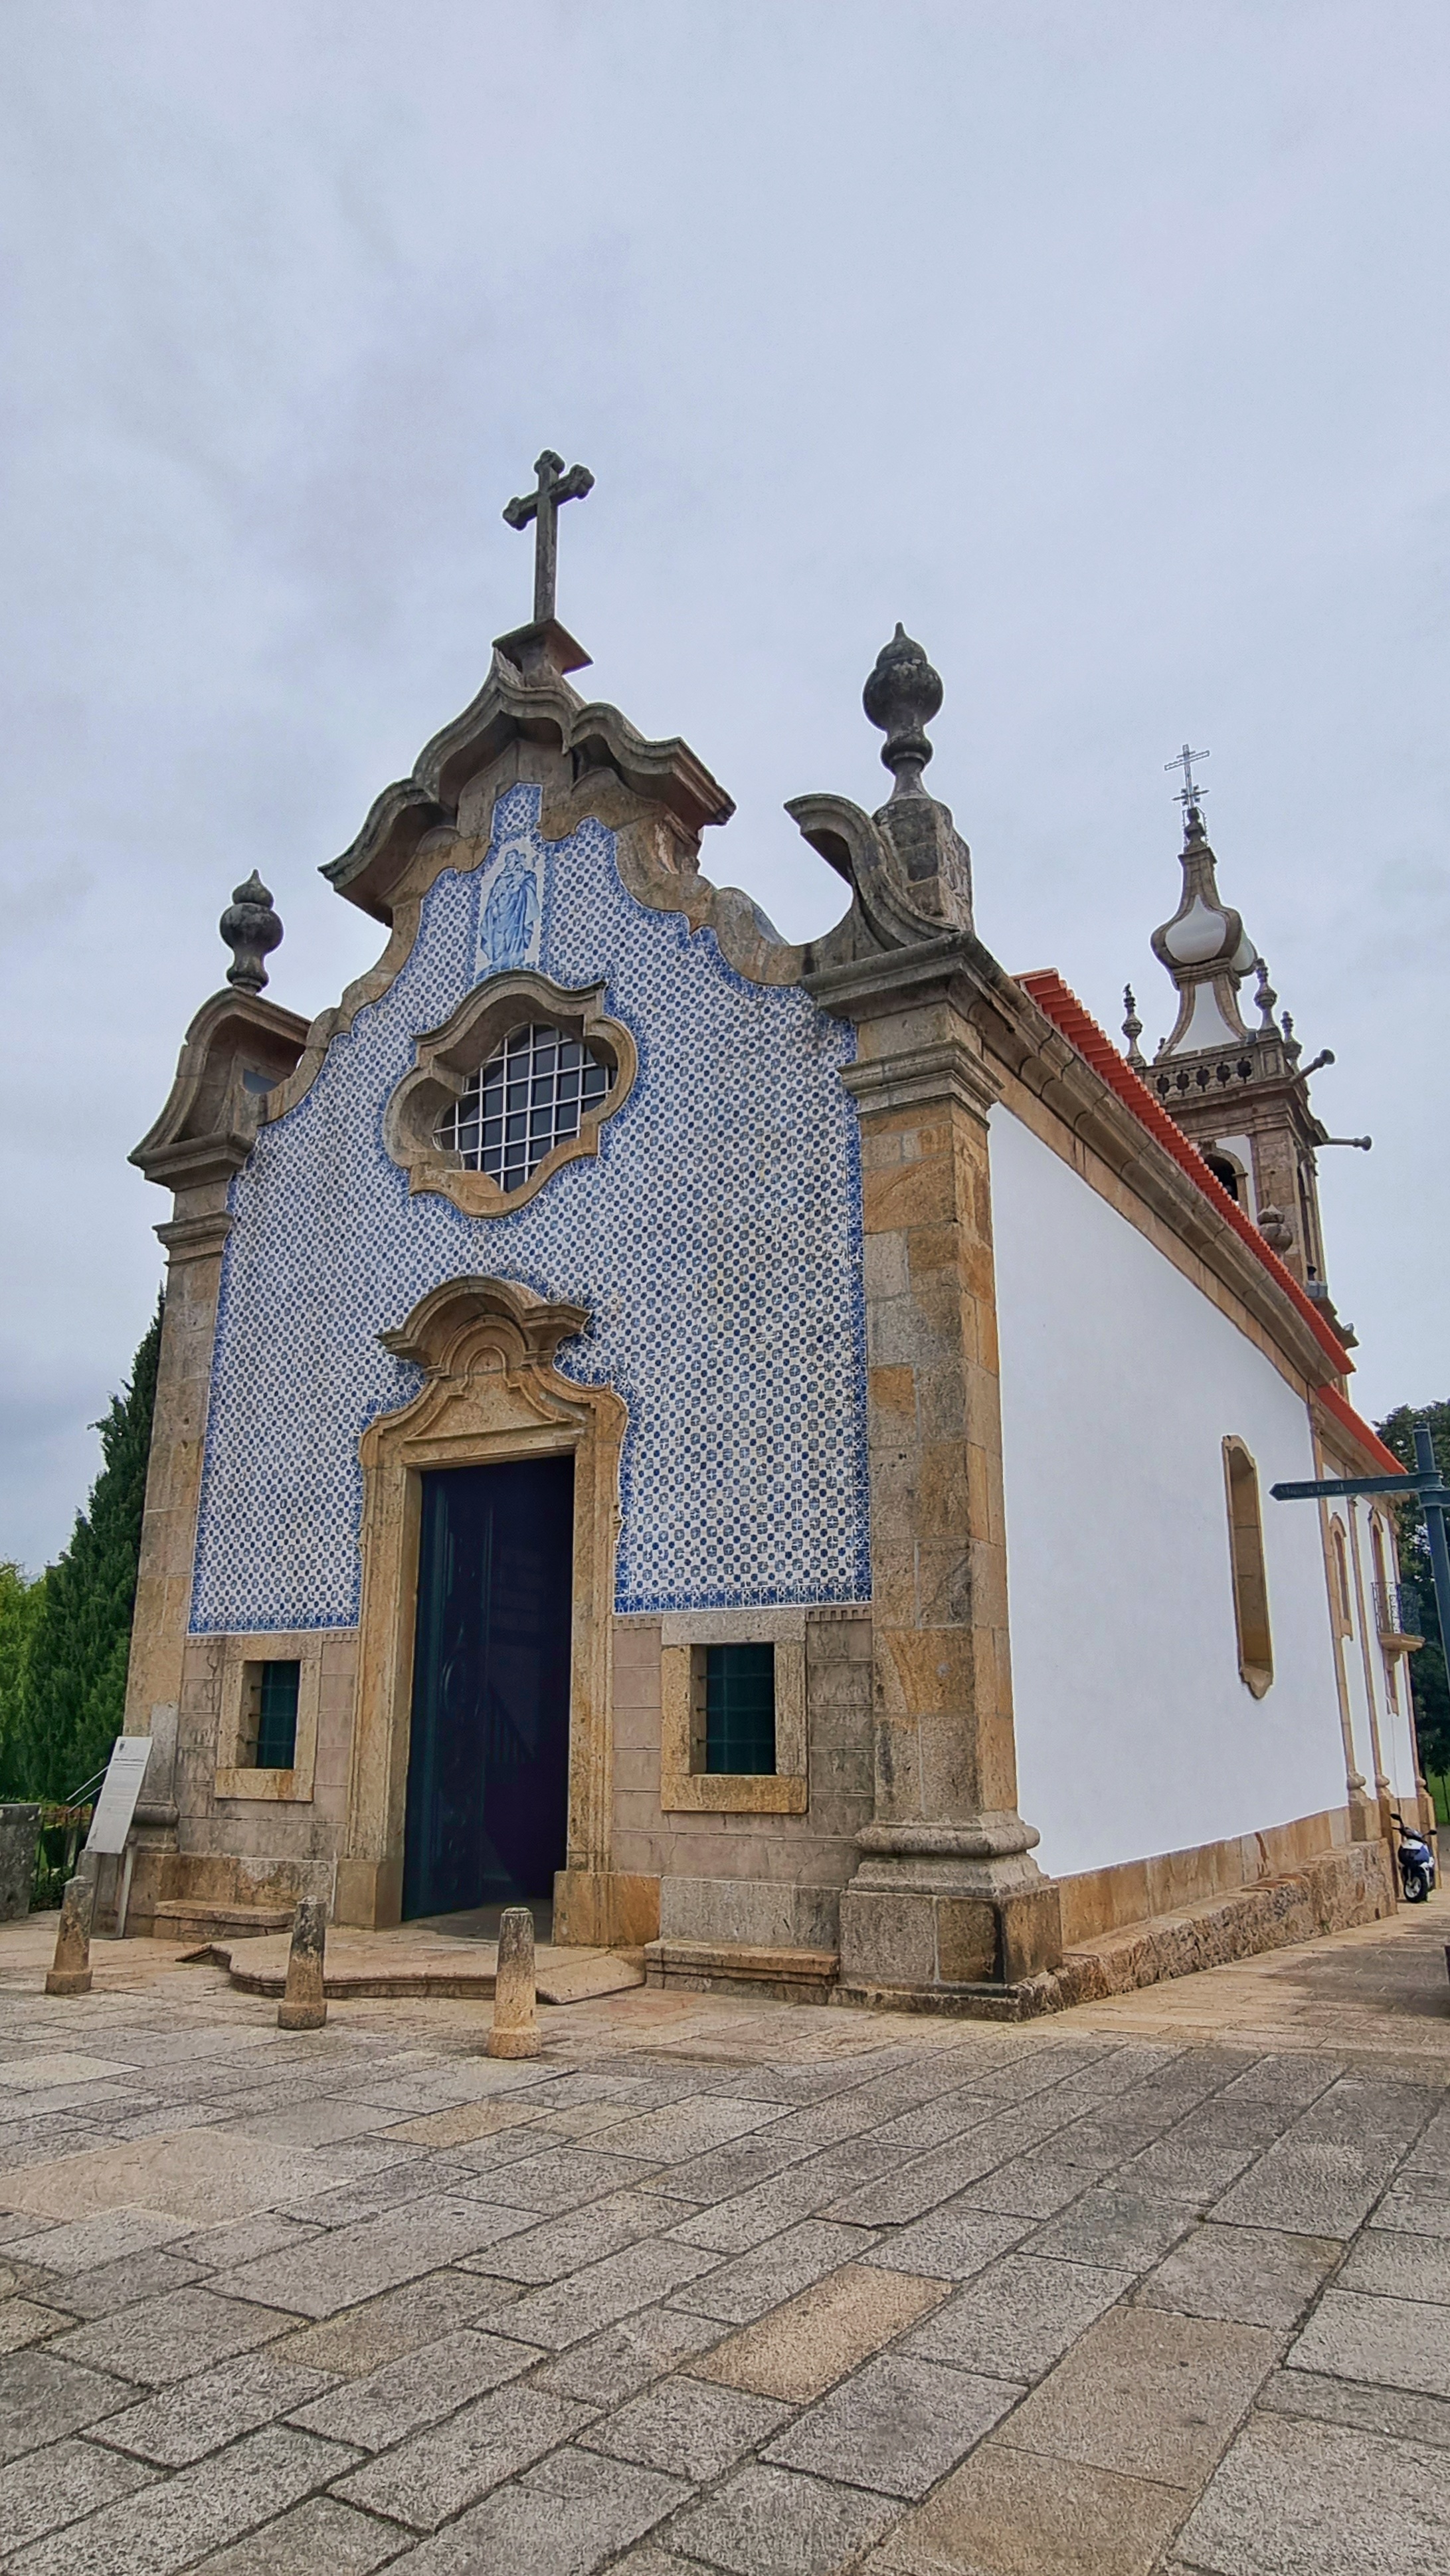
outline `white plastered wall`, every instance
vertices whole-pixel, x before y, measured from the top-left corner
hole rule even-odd
[[[1364,1500],[1356,1499],[1335,1507],[1347,1515],[1358,1576],[1352,1603],[1355,1634],[1344,1641],[1346,1663],[1350,1676],[1356,1750],[1367,1780],[1374,1786],[1371,1739],[1366,1706],[1371,1691],[1384,1773],[1397,1800],[1416,1795],[1416,1766],[1411,1734],[1409,1682],[1406,1657],[1397,1658],[1396,1686],[1397,1708],[1390,1705],[1386,1657],[1380,1645],[1372,1595],[1377,1572],[1373,1546],[1374,1512]],[[1386,1579],[1395,1580],[1396,1560],[1392,1536],[1387,1526],[1382,1540]],[[1362,1462],[1355,1461],[1330,1471],[1350,1474],[1364,1471]]]
[[[1041,1831],[1040,1865],[1065,1876],[1242,1834],[1345,1804],[1345,1768],[1319,1516],[1313,1504],[1275,1504],[1269,1485],[1316,1474],[1306,1405],[1261,1352],[1147,1240],[1005,1107],[991,1121],[1012,1662],[1021,1813]],[[1256,1701],[1238,1675],[1221,1441],[1229,1434],[1244,1440],[1259,1467],[1275,1673],[1268,1695]]]

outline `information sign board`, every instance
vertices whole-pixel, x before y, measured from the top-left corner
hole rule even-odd
[[[151,1752],[151,1738],[124,1735],[117,1739],[95,1809],[85,1850],[97,1854],[120,1854],[125,1850]]]

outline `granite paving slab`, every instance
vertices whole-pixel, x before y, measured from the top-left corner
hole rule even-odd
[[[229,2443],[241,2433],[253,2431],[307,2404],[332,2384],[325,2375],[254,2351],[187,2378],[90,2427],[89,2439],[161,2466],[184,2467]]]
[[[764,2314],[814,2281],[848,2263],[858,2262],[875,2244],[874,2232],[817,2221],[807,2221],[785,2230],[748,2255],[716,2265],[701,2278],[672,2291],[672,2303],[727,2323],[743,2324]]]
[[[948,2292],[940,2280],[847,2264],[724,2341],[689,2366],[697,2375],[794,2404],[811,2401],[939,2304]]]
[[[51,2274],[79,2274],[107,2264],[123,2256],[148,2251],[184,2236],[190,2231],[187,2220],[143,2208],[130,2206],[103,2210],[69,2225],[49,2226],[35,2236],[10,2241],[9,2260],[36,2260]]]
[[[282,2427],[249,2434],[219,2454],[102,2508],[11,2555],[9,2566],[17,2576],[172,2576],[303,2496],[327,2485],[357,2455]]]
[[[378,2521],[325,2495],[311,2497],[244,2538],[197,2562],[197,2576],[303,2576],[303,2571],[316,2570],[318,2576],[369,2576],[410,2548],[410,2536],[395,2524]]]
[[[497,2242],[480,2253],[462,2258],[465,2268],[479,2270],[519,2284],[543,2286],[661,2229],[659,2201],[641,2193],[619,2192]]]
[[[13,2352],[47,2339],[68,2327],[74,2321],[67,2312],[21,2297],[13,2297],[0,2304],[0,2354]]]
[[[899,2512],[899,2505],[864,2489],[820,2481],[786,2469],[758,2464],[742,2469],[700,2503],[680,2514],[669,2530],[670,2541],[688,2559],[703,2559],[709,2567],[731,2571],[731,2576],[828,2576],[853,2563]]]
[[[194,2376],[222,2360],[265,2343],[300,2321],[294,2316],[221,2295],[204,2286],[183,2288],[141,2301],[132,2309],[87,2323],[57,2339],[50,2348],[56,2358],[155,2387]]]
[[[358,2220],[331,2231],[306,2246],[267,2256],[217,2276],[217,2287],[243,2300],[260,2302],[318,2320],[409,2279],[439,2268],[521,2229],[528,2223],[519,2210],[495,2207],[481,2201],[437,2195],[412,2198],[385,2216]]]
[[[1428,2576],[1450,2557],[1450,2453],[1335,2425],[1256,2414],[1227,2454],[1180,2534],[1178,2549],[1184,2564],[1209,2576],[1372,2576]]]
[[[643,2308],[559,2354],[536,2373],[536,2383],[600,2408],[616,2405],[678,2365],[719,2344],[725,2331],[716,2321],[663,2304]]]
[[[1044,2459],[989,2438],[863,2563],[872,2576],[1029,2576],[1151,2576],[1182,2516],[1185,2498],[1180,2490],[1073,2462]]]
[[[1450,2449],[1450,2401],[1381,2385],[1358,2383],[1296,2369],[1276,2371],[1261,2387],[1255,2403],[1260,2410],[1325,2422]]]
[[[865,2263],[957,2281],[965,2281],[1029,2234],[1033,2222],[1027,2219],[983,2210],[969,2203],[947,2203],[926,2217],[886,2235],[861,2257]]]
[[[1337,2275],[1336,2288],[1430,2302],[1450,2311],[1450,2241],[1434,2237],[1415,2239],[1400,2231],[1386,2231],[1372,2225],[1360,2235]],[[1450,2329],[1450,2312],[1444,2322]]]
[[[664,2470],[698,2485],[711,2482],[743,2455],[763,2445],[786,2421],[789,2410],[782,2403],[678,2374],[663,2378],[592,2427],[583,2438],[584,2446]]]
[[[1141,2284],[1135,2295],[1140,2303],[1191,2315],[1282,2330],[1295,2325],[1343,2255],[1338,2240],[1212,2223],[1196,2226]]]
[[[103,2449],[88,2440],[67,2437],[0,2467],[0,2544],[7,2553],[101,2507],[121,2500],[152,2482],[158,2472],[145,2462]]]
[[[911,2354],[989,2376],[1030,2382],[1043,2375],[1096,2319],[1132,2286],[1135,2276],[1119,2269],[1037,2257],[1013,2251],[979,2273],[911,2335],[906,2348]]]
[[[350,2379],[365,2376],[400,2355],[436,2341],[454,2330],[506,2310],[518,2294],[513,2285],[470,2274],[460,2268],[444,2268],[403,2282],[395,2288],[366,2299],[279,2341],[272,2349],[277,2359]]]
[[[204,2268],[180,2254],[162,2249],[119,2259],[84,2272],[51,2272],[39,2260],[27,2263],[28,2285],[33,2294],[65,2307],[72,2318],[98,2319],[174,2289],[190,2286],[207,2278]],[[37,2256],[43,2249],[43,2241],[36,2246]]]
[[[1278,2340],[1267,2331],[1140,2307],[1125,2307],[1104,2315],[1014,2412],[997,2437],[1002,2444],[1196,2493],[1277,2357]]]
[[[591,2421],[592,2409],[539,2388],[509,2384],[462,2408],[447,2420],[411,2436],[340,2481],[336,2489],[342,2500],[430,2533],[550,2451],[573,2439]]]
[[[1330,2288],[1286,2356],[1291,2367],[1450,2398],[1450,2309],[1409,2299],[1378,2296]]]
[[[764,2448],[766,2461],[906,2499],[919,2500],[996,2425],[1023,2393],[1020,2387],[897,2354],[866,2364]]]
[[[661,2301],[715,2266],[715,2256],[655,2238],[645,2239],[576,2271],[566,2279],[526,2293],[508,2308],[508,2332],[552,2351],[561,2351],[632,2311]]]
[[[660,2523],[689,2493],[681,2481],[634,2462],[610,2460],[565,2448],[490,2497],[405,2560],[409,2576],[590,2576],[607,2562],[617,2566],[617,2551]]]
[[[537,2347],[482,2330],[463,2328],[379,2366],[375,2371],[335,2386],[330,2392],[290,2408],[291,2418],[305,2429],[373,2451],[384,2450],[413,2431],[458,2410],[463,2404],[521,2375],[539,2359]]]
[[[324,2187],[335,2178],[301,2151],[274,2147],[260,2140],[235,2136],[222,2157],[210,2128],[178,2128],[142,2141],[87,2149],[75,2154],[14,2167],[0,2176],[0,2206],[67,2222],[122,2207],[149,2209],[204,2225],[271,2207],[295,2192]]]

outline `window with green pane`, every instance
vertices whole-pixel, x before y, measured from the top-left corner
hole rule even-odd
[[[705,1682],[705,1770],[712,1773],[773,1774],[776,1768],[774,1648],[770,1643],[738,1643],[707,1646]]]
[[[255,1767],[262,1769],[293,1769],[296,1749],[300,1661],[279,1659],[254,1666],[249,1716],[255,1723]]]

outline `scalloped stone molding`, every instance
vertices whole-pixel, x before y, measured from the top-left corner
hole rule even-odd
[[[445,1024],[416,1040],[416,1068],[398,1085],[383,1116],[385,1149],[408,1174],[410,1193],[435,1191],[468,1215],[483,1218],[508,1215],[529,1202],[567,1162],[598,1154],[600,1127],[626,1104],[638,1071],[638,1050],[630,1030],[601,1010],[604,984],[569,991],[539,972],[524,969],[492,977],[464,999]],[[558,1143],[520,1187],[505,1191],[485,1172],[465,1167],[459,1154],[437,1144],[436,1128],[475,1072],[491,1058],[512,1030],[533,1022],[545,1022],[584,1042],[612,1073],[605,1099],[583,1110],[577,1134]]]

